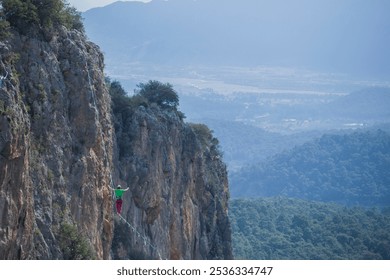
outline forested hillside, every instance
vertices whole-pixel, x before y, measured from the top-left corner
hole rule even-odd
[[[257,163],[283,151],[288,149],[294,145],[300,145],[322,135],[320,131],[310,131],[286,135],[279,133],[268,131],[264,129],[234,121],[227,121],[211,119],[202,119],[212,129],[219,140],[223,151],[224,159],[228,166],[230,171],[236,171],[245,166]]]
[[[318,139],[300,146],[295,147],[291,151],[280,154],[261,164],[252,166],[231,174],[231,192],[233,197],[274,196],[280,195],[327,202],[335,202],[347,205],[384,206],[390,206],[390,135],[382,130],[359,132],[346,135],[325,135]]]
[[[390,259],[390,209],[384,210],[367,209],[356,207],[350,208],[337,205],[318,202],[310,202],[296,199],[276,197],[274,198],[262,198],[254,200],[244,199],[232,200],[229,213],[231,218],[233,237],[233,251],[236,259],[351,259]]]

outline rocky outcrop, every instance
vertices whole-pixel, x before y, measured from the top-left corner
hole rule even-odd
[[[13,32],[6,41],[0,43],[0,74],[2,78],[0,86],[0,259],[112,259],[142,258],[165,259],[232,259],[230,226],[227,214],[228,208],[228,186],[226,169],[215,146],[192,126],[184,122],[176,110],[164,110],[153,104],[134,108],[131,118],[127,119],[126,156],[122,156],[123,149],[116,141],[122,141],[120,132],[114,129],[110,98],[103,73],[103,57],[97,46],[87,40],[82,33],[61,28],[52,33],[30,37]],[[109,187],[114,182],[131,188],[124,196],[123,219],[114,214],[114,201]]]
[[[209,135],[202,136],[190,125],[183,122],[175,110],[162,110],[154,106],[147,108],[141,106],[136,110],[127,125],[132,133],[130,137],[130,156],[122,158],[119,165],[121,183],[127,185],[130,189],[125,199],[123,215],[128,222],[137,230],[135,231],[120,220],[116,223],[113,251],[115,258],[142,258],[183,259],[232,259],[230,226],[227,214],[228,208],[228,185],[226,167],[221,160],[216,146],[209,141],[215,140]]]
[[[77,231],[79,239],[85,239],[89,258],[109,258],[113,230],[110,194],[108,187],[112,167],[113,129],[111,123],[110,100],[104,81],[103,68],[103,58],[97,46],[85,40],[84,35],[76,31],[69,32],[61,28],[56,34],[52,34],[50,41],[20,35],[16,33],[12,34],[7,42],[0,45],[1,65],[0,70],[3,77],[0,94],[0,259],[62,259],[67,239],[61,238],[63,225],[70,225]]]

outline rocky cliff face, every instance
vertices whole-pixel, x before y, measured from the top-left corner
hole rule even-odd
[[[77,231],[78,238],[86,240],[88,255],[98,258],[109,258],[113,230],[110,194],[108,189],[110,170],[112,169],[113,129],[111,124],[110,99],[104,82],[103,67],[103,58],[96,45],[86,41],[82,34],[61,29],[49,41],[14,34],[0,46],[1,63],[0,68],[3,79],[0,91],[0,249],[0,259],[51,259],[64,258],[64,251],[68,245],[64,230],[65,225]]]
[[[219,152],[212,143],[212,136],[198,133],[196,127],[184,123],[174,110],[165,111],[153,106],[146,108],[140,106],[134,113],[127,125],[131,132],[129,150],[130,156],[122,158],[119,165],[120,177],[130,190],[125,199],[123,216],[137,231],[131,228],[121,220],[116,223],[113,250],[115,258],[139,258],[137,257],[172,259],[232,259],[230,226],[227,214],[228,208],[228,187],[226,167],[221,161]]]
[[[0,91],[0,259],[128,258],[197,259],[216,259],[231,258],[230,227],[227,214],[228,185],[225,165],[207,142],[201,140],[195,129],[181,120],[176,112],[162,110],[154,106],[136,108],[127,124],[131,137],[126,139],[129,152],[124,158],[116,141],[121,137],[115,131],[112,121],[111,101],[105,82],[103,71],[103,58],[97,46],[87,40],[81,32],[61,29],[40,39],[14,33],[5,41],[0,43],[0,73],[2,77]],[[110,188],[111,180],[131,188],[124,196],[123,220],[114,214],[113,198]]]

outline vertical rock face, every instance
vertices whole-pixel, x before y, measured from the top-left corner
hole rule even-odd
[[[0,74],[4,77],[0,91],[0,259],[56,259],[65,257],[67,248],[64,226],[73,229],[77,234],[78,240],[85,240],[85,251],[79,257],[109,258],[112,235],[112,216],[110,194],[108,187],[112,166],[113,132],[111,123],[110,100],[104,81],[103,68],[103,57],[96,46],[86,41],[80,32],[68,32],[63,28],[48,41],[13,34],[6,43],[0,45]]]
[[[121,156],[122,151],[115,142],[120,138],[119,131],[115,132],[112,121],[111,100],[105,82],[103,71],[103,58],[97,46],[87,41],[82,33],[60,29],[44,38],[30,37],[14,33],[4,42],[0,43],[0,259],[69,259],[151,258],[174,259],[232,259],[230,226],[227,214],[228,206],[228,186],[226,168],[212,145],[200,137],[194,128],[183,122],[176,111],[166,110],[153,106],[135,108],[127,124],[129,138],[125,139],[128,150],[126,156]],[[122,218],[114,214],[113,196],[109,187],[113,178],[114,183],[119,183],[130,188],[125,194]]]
[[[122,214],[131,227],[120,220],[116,224],[113,248],[114,258],[206,259],[232,259],[230,226],[227,214],[228,208],[228,186],[226,168],[215,148],[203,138],[204,142],[191,126],[183,122],[174,111],[165,111],[153,106],[147,109],[141,106],[133,114],[129,126],[132,133],[130,139],[130,156],[121,159],[119,166],[121,182],[129,187],[129,191],[124,197],[124,210]]]

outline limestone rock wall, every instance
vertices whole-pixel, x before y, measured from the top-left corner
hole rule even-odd
[[[157,108],[145,108],[141,106],[134,114],[131,119],[131,156],[120,160],[120,173],[121,183],[131,189],[124,197],[124,208],[123,215],[137,230],[141,235],[137,234],[120,220],[117,220],[113,248],[115,258],[132,258],[193,259],[232,259],[230,226],[227,214],[228,208],[228,185],[226,167],[218,153],[213,153],[210,148],[202,145],[198,136],[190,126],[182,121],[174,111],[164,111]]]
[[[110,194],[108,187],[112,165],[113,129],[111,123],[110,100],[104,81],[103,68],[103,57],[97,46],[87,41],[82,33],[61,29],[47,41],[38,37],[32,38],[15,33],[5,42],[0,44],[0,73],[4,78],[0,90],[0,259],[60,259],[64,257],[59,239],[63,240],[62,224],[72,226],[78,234],[80,239],[84,239],[91,250],[91,256],[98,259],[109,258],[113,230]]]

